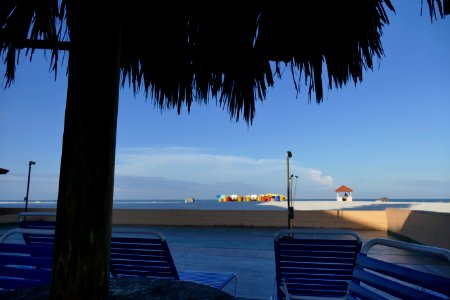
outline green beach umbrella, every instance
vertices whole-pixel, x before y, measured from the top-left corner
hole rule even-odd
[[[31,56],[40,48],[51,52],[51,69],[56,72],[62,51],[68,51],[68,84],[59,186],[51,294],[52,299],[108,298],[109,276],[108,257],[111,228],[116,135],[119,88],[121,84],[131,86],[136,93],[142,91],[162,110],[186,108],[190,110],[194,102],[204,103],[215,97],[217,105],[228,111],[231,118],[251,123],[255,115],[255,102],[265,100],[267,89],[274,84],[274,76],[281,76],[283,68],[288,68],[298,90],[304,82],[309,99],[315,95],[315,101],[321,102],[323,95],[322,75],[328,78],[328,88],[339,88],[349,82],[361,82],[364,71],[373,67],[373,59],[379,59],[384,55],[380,39],[383,26],[388,24],[386,9],[394,10],[389,0],[256,1],[209,1],[164,1],[154,5],[144,1],[6,0],[0,0],[0,55],[6,67],[5,74],[7,87],[13,82],[20,51]],[[436,18],[436,11],[440,14],[449,13],[448,0],[428,0],[432,17]]]

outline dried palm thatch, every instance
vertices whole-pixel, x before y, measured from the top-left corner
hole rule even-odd
[[[297,87],[307,84],[309,97],[314,91],[316,101],[321,103],[323,96],[323,67],[325,62],[329,88],[342,86],[350,80],[356,83],[362,80],[364,70],[373,68],[373,58],[381,58],[384,52],[380,41],[383,25],[389,23],[384,6],[394,10],[389,0],[301,1],[247,1],[245,7],[239,1],[228,1],[224,4],[213,2],[194,1],[184,2],[166,1],[151,9],[141,1],[126,1],[122,12],[123,36],[121,61],[122,81],[132,86],[135,92],[143,89],[161,109],[176,108],[179,112],[184,104],[189,110],[193,101],[206,102],[210,96],[216,98],[220,106],[228,110],[231,117],[237,120],[242,116],[246,121],[252,122],[255,111],[255,100],[265,100],[267,88],[273,85],[273,75],[281,76],[280,64],[285,64],[290,69]],[[0,5],[0,53],[5,55],[7,86],[14,80],[15,63],[22,47],[32,54],[37,47],[51,50],[51,69],[56,71],[60,50],[67,50],[69,46],[71,24],[70,15],[70,0],[1,0]],[[430,10],[430,16],[436,18],[436,10],[441,16],[450,12],[448,0],[427,0]]]
[[[383,52],[380,41],[382,25],[388,22],[383,4],[393,9],[389,0],[374,0],[370,1],[303,1],[294,5],[289,1],[252,1],[245,6],[233,0],[220,7],[217,3],[205,3],[198,1],[178,3],[166,1],[156,9],[148,9],[139,1],[128,1],[123,10],[123,36],[121,69],[123,74],[123,82],[128,82],[137,91],[141,88],[151,95],[160,108],[175,108],[179,111],[184,103],[189,110],[193,101],[207,101],[209,95],[217,97],[220,105],[228,108],[231,116],[237,119],[242,115],[247,122],[253,120],[255,100],[264,100],[268,86],[273,86],[273,74],[280,75],[279,63],[288,63],[293,73],[296,69],[309,86],[309,95],[314,89],[317,103],[322,100],[322,62],[326,62],[330,85],[342,86],[351,78],[356,82],[362,79],[362,69],[372,68],[372,56],[380,57]],[[59,51],[69,46],[59,42],[70,39],[70,13],[64,0],[59,4],[57,0],[36,0],[32,1],[6,0],[0,2],[0,53],[5,54],[7,86],[14,80],[15,63],[21,48],[27,48],[27,52],[42,47],[52,51],[51,68],[56,71]],[[68,35],[62,34],[64,26],[67,18]],[[270,63],[275,61],[275,71]]]

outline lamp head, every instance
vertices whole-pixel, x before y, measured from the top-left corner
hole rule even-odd
[[[287,158],[291,158],[292,156],[292,155],[291,151],[287,151],[287,155],[286,153],[287,157]]]
[[[37,162],[31,161],[29,161],[29,166],[35,165],[36,163]]]

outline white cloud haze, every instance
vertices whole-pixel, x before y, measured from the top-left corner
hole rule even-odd
[[[274,193],[286,194],[286,159],[256,159],[251,157],[214,154],[213,150],[193,148],[173,147],[149,147],[141,148],[118,149],[116,156],[114,198],[123,200],[130,199],[183,199],[191,196],[200,199],[213,199],[219,194],[251,194]],[[295,159],[290,159],[290,173],[298,176],[296,192],[296,196],[300,198],[334,198],[333,180],[331,176],[322,174],[320,170],[301,166]],[[57,199],[59,174],[41,174],[37,169],[31,178],[30,199],[47,200]],[[7,176],[3,176],[0,181],[0,200],[12,200],[23,199],[26,192],[27,173],[23,172],[18,174],[11,172]]]
[[[269,158],[259,159],[243,156],[215,154],[213,149],[186,148],[180,147],[149,147],[139,148],[118,149],[116,158],[114,198],[122,200],[169,199],[183,199],[187,197],[194,197],[198,199],[213,199],[219,194],[242,194],[278,193],[286,194],[286,162],[284,158]],[[448,180],[419,180],[414,178],[398,180],[386,177],[384,178],[361,178],[353,181],[350,186],[355,189],[355,199],[376,198],[386,196],[393,198],[444,198],[448,193]],[[334,182],[333,177],[316,168],[306,167],[294,158],[290,158],[290,173],[298,176],[296,189],[294,178],[293,189],[296,198],[307,199],[334,199],[335,195],[334,191],[341,183]],[[32,175],[30,189],[30,200],[56,200],[58,191],[58,173],[40,173],[37,168]],[[27,172],[11,172],[0,177],[0,200],[22,200],[26,193]]]
[[[138,198],[149,199],[171,199],[192,196],[199,198],[211,199],[220,194],[286,193],[286,163],[284,159],[257,159],[241,156],[232,156],[213,154],[204,149],[172,147],[157,147],[153,148],[140,148],[122,149],[118,151],[116,159],[116,183],[115,198],[120,199]],[[298,183],[298,190],[312,189],[321,190],[325,189],[330,192],[329,197],[333,196],[333,177],[323,175],[320,170],[302,167],[299,163],[291,158],[290,163],[290,172],[299,176]]]

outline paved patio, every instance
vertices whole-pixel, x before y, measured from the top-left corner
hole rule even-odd
[[[195,271],[234,272],[238,275],[237,290],[237,298],[242,299],[270,299],[273,292],[275,271],[273,242],[276,232],[282,228],[260,228],[198,227],[184,227],[132,226],[133,231],[142,232],[149,230],[156,230],[160,232],[166,237],[178,271]],[[374,256],[378,256],[384,259],[427,271],[436,272],[450,277],[450,266],[444,266],[440,261],[426,258],[418,263],[418,254],[404,253],[404,251],[377,246],[373,251]],[[370,239],[378,237],[394,239],[382,231],[357,231],[364,243]],[[1,226],[0,234],[14,227],[12,226]],[[116,228],[131,228],[125,226],[115,227]]]

